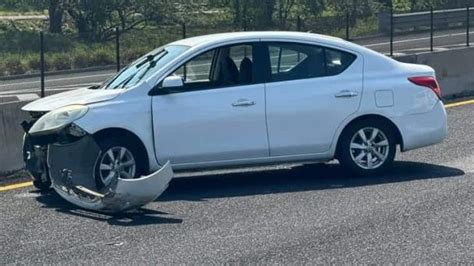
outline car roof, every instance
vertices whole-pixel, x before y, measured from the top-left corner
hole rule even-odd
[[[230,41],[235,41],[241,39],[243,40],[248,39],[274,40],[289,41],[307,41],[334,46],[342,47],[358,51],[361,47],[355,44],[346,41],[340,38],[330,36],[311,33],[284,31],[256,31],[252,32],[239,32],[221,33],[200,36],[179,40],[173,43],[175,45],[183,45],[192,47],[213,45]]]

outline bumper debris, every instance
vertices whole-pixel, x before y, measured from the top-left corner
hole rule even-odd
[[[117,178],[109,185],[101,189],[98,189],[93,175],[95,171],[96,163],[96,159],[100,153],[100,148],[91,135],[86,136],[70,144],[52,144],[48,145],[48,166],[53,188],[61,197],[73,204],[85,209],[104,212],[119,212],[140,207],[154,200],[162,194],[166,189],[173,176],[173,172],[169,162],[156,172],[136,179],[125,179]]]

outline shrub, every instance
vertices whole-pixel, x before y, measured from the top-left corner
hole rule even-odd
[[[63,34],[45,33],[44,39],[44,43],[46,51],[51,52],[63,52],[70,51],[74,49],[74,44],[73,37],[67,34]]]
[[[40,55],[38,54],[30,54],[25,58],[26,64],[30,70],[35,70],[39,71],[40,69]]]
[[[89,67],[93,65],[92,62],[91,54],[88,52],[84,50],[77,50],[73,52],[72,59],[73,67],[76,68],[84,68]]]
[[[0,76],[5,76],[7,73],[7,69],[3,62],[0,62]]]
[[[40,41],[39,32],[35,31],[28,30],[22,31],[8,30],[6,31],[0,31],[0,40],[2,40],[0,43],[0,52],[40,52]],[[74,43],[71,37],[58,34],[44,33],[44,47],[47,52],[54,52],[69,51],[73,49]],[[0,22],[0,29],[4,27]]]
[[[40,71],[40,55],[37,53],[32,53],[25,56],[24,59],[25,64],[28,69],[28,72],[36,72]],[[45,54],[45,71],[49,71],[49,70],[53,69],[51,60],[50,59],[48,54]]]
[[[115,63],[115,59],[114,50],[111,48],[106,47],[102,47],[97,49],[93,52],[92,59],[92,64],[96,66],[101,66],[114,64]]]
[[[128,64],[149,52],[149,50],[145,48],[141,48],[137,47],[139,48],[130,49],[123,51],[121,57],[121,62],[124,64]]]
[[[46,61],[50,62],[52,68],[56,70],[62,70],[71,69],[72,65],[72,59],[70,54],[66,53],[56,53],[49,56],[47,57],[50,58]]]
[[[22,62],[21,58],[18,56],[7,56],[4,61],[4,65],[6,69],[6,73],[8,73],[8,75],[14,75],[23,74],[28,70],[28,66]]]

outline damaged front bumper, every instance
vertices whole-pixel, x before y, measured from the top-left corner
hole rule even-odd
[[[33,137],[26,133],[25,138],[25,161],[29,170],[34,178],[47,179],[51,181],[53,189],[63,198],[73,204],[85,209],[104,212],[118,212],[138,208],[154,200],[162,194],[166,189],[173,176],[173,172],[169,162],[164,165],[160,170],[149,175],[133,179],[127,179],[117,178],[108,186],[98,189],[94,176],[96,165],[101,151],[93,136],[86,133],[81,136],[73,136],[67,141],[57,136],[50,136],[38,138]],[[64,130],[72,130],[68,128]]]

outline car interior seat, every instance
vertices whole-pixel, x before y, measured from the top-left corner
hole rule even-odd
[[[248,84],[252,83],[253,79],[253,62],[247,57],[246,57],[241,61],[240,68],[240,83],[243,84]]]
[[[228,55],[225,59],[220,62],[220,66],[218,78],[218,83],[220,86],[231,85],[235,85],[239,83],[239,71],[236,64],[235,63]]]

